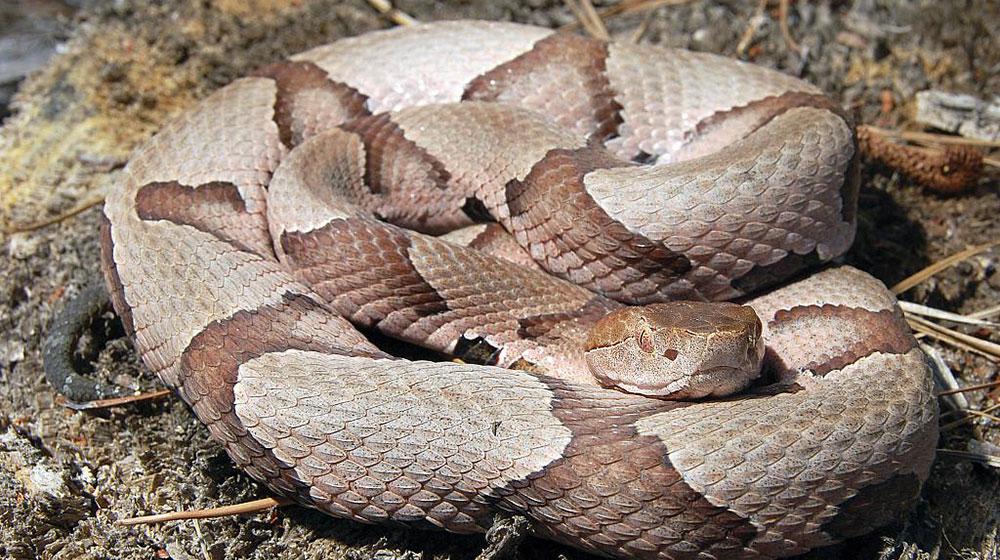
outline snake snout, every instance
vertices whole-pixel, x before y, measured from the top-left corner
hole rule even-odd
[[[603,385],[625,391],[653,397],[671,399],[692,399],[707,396],[725,396],[741,390],[759,375],[764,352],[761,321],[750,307],[724,303],[675,302],[627,308],[611,313],[592,327],[586,346],[586,358],[591,371]]]

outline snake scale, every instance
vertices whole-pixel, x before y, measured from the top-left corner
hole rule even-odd
[[[811,85],[776,72],[706,54],[606,42],[529,26],[491,22],[444,22],[366,34],[316,48],[232,82],[166,126],[134,154],[105,206],[101,230],[103,271],[113,302],[146,365],[185,400],[239,467],[277,493],[340,518],[470,533],[487,530],[497,514],[523,514],[536,534],[599,554],[625,558],[752,558],[788,556],[867,532],[914,503],[930,468],[937,437],[937,410],[927,365],[892,296],[880,282],[848,266],[803,273],[846,252],[854,237],[859,167],[852,126],[843,111]],[[580,342],[597,319],[625,306],[677,300],[746,302],[760,318],[766,347],[762,377],[745,392],[724,398],[664,401],[601,387],[587,368]],[[384,334],[465,361],[424,361],[393,358],[361,333]]]

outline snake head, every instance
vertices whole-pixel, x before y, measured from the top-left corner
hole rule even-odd
[[[709,396],[725,396],[743,389],[759,375],[764,352],[761,321],[751,307],[728,303],[672,302],[618,310],[601,319],[591,328],[585,348],[589,369],[603,385],[627,392],[668,399],[693,399]]]

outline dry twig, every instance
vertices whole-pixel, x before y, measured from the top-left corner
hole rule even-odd
[[[894,130],[877,127],[869,125],[864,125],[864,128],[881,135],[897,139],[929,145],[944,144],[962,145],[975,146],[987,148],[1000,148],[1000,141],[983,140],[979,139],[962,137],[953,135],[916,131]]]
[[[653,19],[655,12],[651,10],[645,14],[639,26],[634,31],[629,40],[630,43],[634,44],[638,44],[647,31]]]
[[[942,393],[960,388],[955,376],[937,349],[929,345],[920,343],[919,346],[929,358],[935,385]],[[957,411],[969,409],[970,405],[964,393],[959,392],[939,395],[942,405],[946,405],[950,410],[941,414],[941,418]]]
[[[996,305],[991,307],[978,311],[968,314],[968,317],[975,319],[983,319],[997,315],[1000,315],[1000,305]]]
[[[51,218],[28,224],[15,224],[3,229],[3,234],[8,235],[33,231],[55,224],[62,222],[104,202],[104,196],[88,200],[74,207],[69,210]]]
[[[980,463],[984,465],[993,467],[1000,468],[1000,455],[993,454],[980,451],[972,451],[945,449],[937,449],[938,455],[945,455]],[[999,421],[1000,418],[992,417]]]

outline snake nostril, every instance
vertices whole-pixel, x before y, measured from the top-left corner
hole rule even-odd
[[[671,348],[669,348],[663,352],[663,356],[672,361],[676,360],[679,354],[678,350]]]

